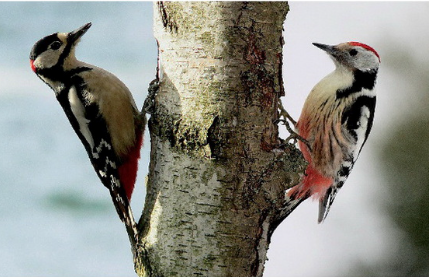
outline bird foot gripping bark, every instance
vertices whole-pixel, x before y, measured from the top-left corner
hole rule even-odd
[[[282,122],[285,126],[290,135],[283,141],[288,142],[291,140],[294,140],[294,144],[299,140],[306,144],[306,145],[311,152],[311,148],[309,142],[292,129],[289,123],[289,120],[294,126],[295,127],[297,123],[289,114],[285,109],[282,104],[281,100],[279,98],[278,102],[279,106],[279,115],[280,113],[279,119],[275,123]]]
[[[144,102],[141,113],[144,114],[151,114],[154,112],[155,106],[155,97],[159,90],[159,79],[157,78],[153,80],[152,80],[150,84],[149,83],[148,94]]]

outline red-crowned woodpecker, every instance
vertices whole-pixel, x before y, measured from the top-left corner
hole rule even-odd
[[[55,33],[39,40],[33,47],[30,54],[30,64],[32,69],[47,85],[53,89],[57,98],[77,135],[83,144],[96,173],[103,183],[109,190],[120,219],[126,224],[127,229],[132,231],[135,237],[137,233],[136,226],[129,203],[135,183],[140,152],[143,141],[143,136],[146,120],[144,113],[140,114],[129,90],[116,76],[98,67],[77,60],[75,56],[75,49],[80,39],[91,26],[91,22],[69,33]]]
[[[320,200],[318,222],[322,222],[326,217],[337,193],[347,179],[372,128],[376,101],[375,84],[380,61],[378,53],[368,45],[356,42],[348,42],[333,46],[316,43],[314,45],[328,53],[335,63],[336,69],[324,78],[315,86],[306,99],[301,115],[296,126],[298,133],[305,141],[299,140],[299,146],[308,164],[305,174],[300,184],[294,187],[288,192],[288,196],[297,203],[311,196]]]

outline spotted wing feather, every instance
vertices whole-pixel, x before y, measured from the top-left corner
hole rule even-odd
[[[134,234],[137,234],[136,225],[125,190],[121,183],[119,176],[118,169],[121,163],[113,149],[109,133],[106,122],[99,112],[97,105],[85,99],[86,95],[84,88],[78,85],[65,88],[69,92],[57,94],[57,97],[63,108],[73,128],[83,144],[86,150],[90,160],[98,176],[103,184],[109,191],[115,207],[120,218],[126,225],[128,229],[132,229]],[[63,97],[68,97],[68,101],[64,101]],[[74,83],[79,84],[79,82]]]
[[[338,172],[333,185],[329,188],[324,196],[320,199],[319,206],[319,210],[318,223],[322,222],[326,217],[338,191],[343,185],[350,173],[359,155],[361,150],[367,139],[372,127],[373,123],[376,100],[376,96],[367,96],[363,95],[356,99],[356,101],[344,111],[341,121],[342,125],[342,130],[351,137],[353,141],[349,145],[351,147],[344,147],[343,153],[345,158]]]

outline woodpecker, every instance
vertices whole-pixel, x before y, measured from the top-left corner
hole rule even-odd
[[[129,90],[115,75],[100,68],[77,60],[75,56],[75,49],[80,39],[92,25],[88,23],[83,26],[69,33],[54,33],[39,40],[33,47],[30,54],[30,61],[31,69],[52,89],[77,135],[83,144],[96,173],[105,187],[109,190],[114,205],[121,220],[125,223],[127,230],[137,237],[136,224],[129,204],[134,187],[146,120],[144,113],[140,114]]]
[[[312,44],[325,51],[332,59],[336,67],[334,71],[322,79],[312,90],[306,100],[296,127],[298,134],[302,139],[297,142],[308,164],[304,176],[299,184],[291,189],[287,194],[296,205],[312,195],[314,199],[319,199],[319,209],[318,222],[321,223],[326,217],[337,193],[348,177],[372,128],[376,101],[375,85],[380,61],[380,56],[373,48],[365,44],[357,42],[347,42],[333,46],[316,43]],[[293,204],[290,209],[294,208]]]

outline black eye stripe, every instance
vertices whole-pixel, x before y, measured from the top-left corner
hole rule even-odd
[[[55,41],[59,41],[57,34],[57,33],[50,35],[43,38],[36,43],[33,47],[30,53],[30,59],[34,60],[38,56],[49,48],[51,44]]]

